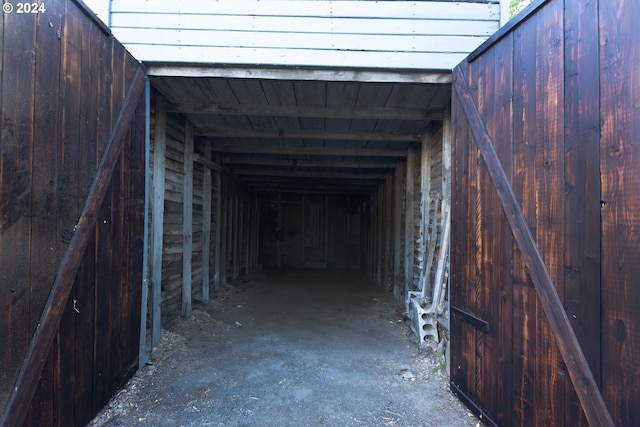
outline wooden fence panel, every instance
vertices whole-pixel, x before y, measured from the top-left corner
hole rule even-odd
[[[452,333],[452,386],[474,410],[483,414],[491,425],[632,425],[640,414],[634,399],[640,392],[640,320],[637,308],[640,298],[637,282],[640,254],[640,163],[632,160],[640,140],[640,119],[637,107],[640,97],[640,49],[631,24],[640,20],[640,4],[621,1],[538,0],[454,70],[453,122],[454,134],[452,245]],[[483,333],[458,314],[461,310],[489,324]],[[467,125],[469,98],[476,107],[480,119]],[[522,246],[526,232],[533,238],[534,247]],[[512,191],[516,204],[506,203],[504,191]],[[504,181],[493,176],[500,165],[505,171]],[[483,147],[494,146],[496,153],[488,156]],[[512,223],[521,211],[522,227]],[[503,209],[512,226],[510,230],[502,216]],[[535,251],[543,263],[536,266]],[[483,154],[480,159],[474,138]]]
[[[78,228],[77,222],[113,130],[135,72],[141,67],[111,35],[101,22],[78,2],[59,0],[46,3],[46,13],[30,15],[4,14],[2,21],[2,70],[0,108],[2,113],[1,148],[2,165],[0,175],[2,222],[0,237],[0,305],[4,308],[0,317],[0,401],[1,424],[26,418],[25,425],[85,425],[137,366],[139,338],[144,206],[144,157],[145,123],[143,98],[133,98],[133,122],[124,131],[123,148],[115,160],[115,168],[102,205],[90,222],[95,221],[97,226],[88,229],[87,245],[69,289],[59,323],[36,336],[53,343],[49,349],[42,347],[44,362],[34,361],[42,369],[29,370],[18,376],[37,323],[43,326],[42,314],[64,254]],[[35,375],[36,387],[31,399],[22,391],[31,387],[22,383]],[[20,393],[7,405],[17,377]]]

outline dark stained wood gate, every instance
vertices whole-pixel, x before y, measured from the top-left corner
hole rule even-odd
[[[633,25],[640,21],[640,3],[621,0],[538,0],[454,70],[453,113],[451,292],[451,381],[453,390],[491,425],[634,425],[640,417],[640,310],[640,114],[640,44]]]
[[[0,127],[0,216],[0,425],[66,426],[86,424],[137,368],[139,351],[144,229],[145,181],[145,118],[144,69],[81,2],[69,0],[46,1],[38,14],[4,13],[0,22],[1,46]]]

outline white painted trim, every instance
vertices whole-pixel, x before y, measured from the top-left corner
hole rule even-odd
[[[469,54],[464,52],[454,53],[432,52],[420,53],[400,52],[352,51],[284,49],[270,48],[262,49],[239,47],[164,46],[159,46],[135,44],[126,44],[127,50],[137,59],[142,62],[155,61],[162,58],[167,59],[171,58],[171,63],[178,64],[185,64],[190,63],[215,65],[246,66],[268,66],[281,67],[285,66],[308,67],[340,67],[366,69],[434,70],[443,71],[450,71]]]
[[[277,51],[289,49],[321,51],[369,51],[377,53],[388,52],[467,54],[485,41],[487,37],[475,36],[443,35],[391,35],[312,33],[297,33],[294,38],[289,32],[267,32],[259,33],[243,31],[195,30],[141,28],[115,28],[114,32],[119,41],[125,44],[138,45],[141,41],[150,40],[142,45],[152,49],[158,46],[167,47],[231,48],[235,50],[249,48],[256,49],[270,49],[275,50],[274,56],[278,56]]]
[[[201,77],[288,80],[312,80],[384,83],[415,83],[448,84],[452,83],[451,70],[436,71],[422,70],[402,71],[404,70],[344,69],[310,68],[300,68],[286,67],[280,68],[252,66],[218,66],[204,65],[147,63],[147,75],[154,77]]]

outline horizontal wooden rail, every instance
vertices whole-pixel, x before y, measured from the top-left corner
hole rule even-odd
[[[137,106],[145,87],[144,69],[139,66],[133,78],[91,186],[80,217],[74,231],[68,248],[62,261],[54,282],[15,384],[12,390],[0,424],[3,427],[22,426],[25,420],[55,335],[60,323],[71,290],[88,244],[92,236],[99,212],[121,153],[124,139],[131,125]]]
[[[615,426],[597,385],[559,296],[534,239],[494,147],[493,142],[487,131],[481,115],[472,98],[464,74],[460,67],[456,67],[453,72],[453,85],[471,129],[472,133],[486,166],[517,244],[527,265],[532,280],[564,361],[586,417],[591,426]]]

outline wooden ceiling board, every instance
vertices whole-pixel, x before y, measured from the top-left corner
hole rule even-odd
[[[212,144],[213,152],[222,155],[222,163],[237,174],[254,191],[372,192],[406,154],[408,148],[419,141],[420,135],[434,119],[440,119],[450,100],[450,85],[446,84],[292,80],[203,77],[184,78],[152,77],[152,84],[167,98],[169,114],[182,114],[196,127],[197,145]]]

